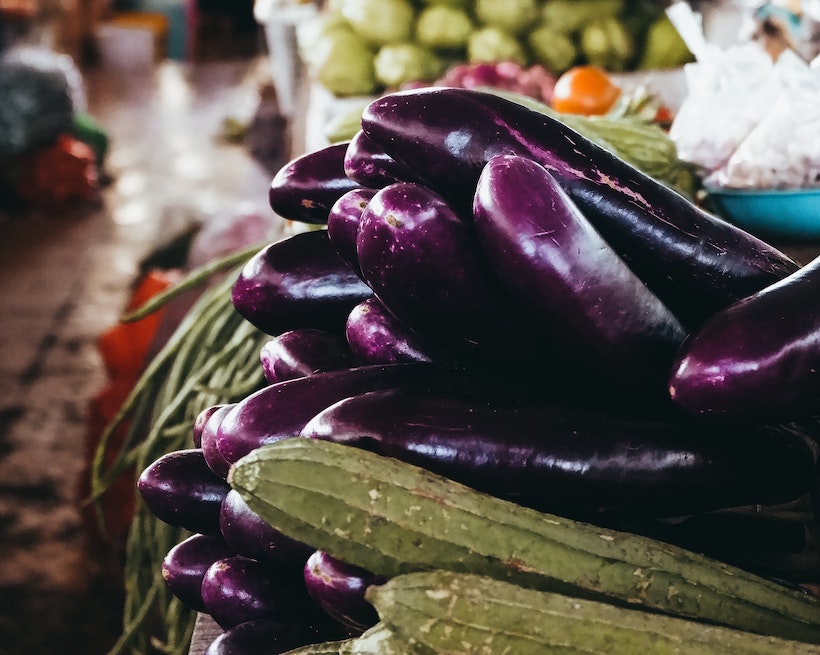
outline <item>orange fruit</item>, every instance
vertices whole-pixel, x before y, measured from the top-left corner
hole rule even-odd
[[[552,107],[557,111],[563,113],[587,115],[603,115],[611,109],[621,94],[621,89],[612,80],[609,74],[599,67],[590,65],[579,65],[569,69],[560,76],[556,82],[551,101]]]

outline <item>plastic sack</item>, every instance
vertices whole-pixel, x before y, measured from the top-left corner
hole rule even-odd
[[[71,132],[74,113],[86,108],[81,75],[69,56],[56,53],[45,48],[31,47],[12,48],[0,58],[0,159],[25,153],[51,143],[62,133]]]
[[[812,187],[820,185],[820,68],[811,68],[795,55],[786,51],[778,59],[783,89],[768,112],[740,144],[728,160],[703,181],[708,186],[737,188],[768,188],[775,189]]]

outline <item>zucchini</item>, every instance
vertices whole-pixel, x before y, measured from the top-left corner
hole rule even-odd
[[[531,510],[481,493],[420,468],[348,446],[297,437],[261,447],[241,459],[230,469],[229,482],[264,520],[287,535],[349,563],[388,578],[420,570],[442,569],[485,575],[527,587],[641,607],[678,616],[694,618],[769,635],[820,643],[820,603],[809,595],[680,548],[632,534],[613,531]]]
[[[535,591],[482,576],[434,571],[400,576],[381,586],[369,588],[368,595],[386,624],[400,635],[411,635],[434,652],[485,655],[541,655],[545,653],[582,653],[588,655],[632,655],[639,653],[686,655],[713,655],[722,653],[736,655],[820,655],[820,646],[761,635],[549,593]]]

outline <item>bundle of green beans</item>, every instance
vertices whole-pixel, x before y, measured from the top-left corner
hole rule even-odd
[[[192,429],[195,418],[204,409],[213,405],[238,401],[265,383],[258,351],[269,337],[241,318],[231,303],[230,292],[239,267],[264,245],[256,244],[193,271],[181,281],[121,320],[136,320],[154,311],[182,293],[203,284],[219,273],[224,276],[203,292],[161,350],[151,361],[114,419],[105,429],[95,454],[91,474],[91,502],[95,503],[102,523],[100,501],[113,482],[130,470],[141,471],[163,454],[192,446]],[[171,548],[191,534],[161,522],[137,499],[126,546],[124,567],[125,599],[122,634],[108,655],[124,653],[145,654],[158,652],[181,655],[187,652],[196,615],[169,593],[161,574],[162,560]],[[111,438],[115,430],[127,420],[130,426],[123,442],[114,453]]]

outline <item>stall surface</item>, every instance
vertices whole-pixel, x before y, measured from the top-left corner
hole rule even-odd
[[[107,652],[120,633],[122,598],[121,562],[117,550],[89,544],[83,530],[77,495],[77,481],[84,466],[87,404],[106,379],[96,345],[96,336],[118,319],[140,262],[161,241],[190,222],[215,213],[242,210],[270,212],[266,204],[270,174],[242,146],[219,139],[223,119],[246,110],[255,98],[259,62],[254,57],[196,63],[163,62],[145,70],[120,71],[97,67],[86,74],[89,109],[108,134],[111,143],[105,171],[112,177],[97,203],[58,215],[36,212],[0,216],[0,443],[0,651],[7,655],[51,653],[97,655]]]

